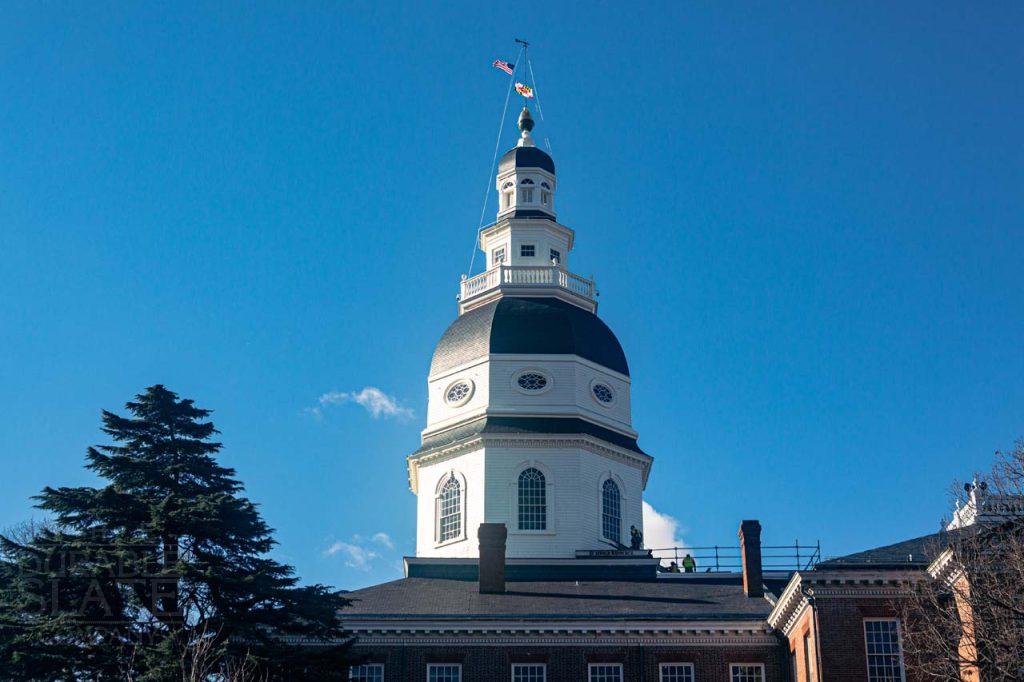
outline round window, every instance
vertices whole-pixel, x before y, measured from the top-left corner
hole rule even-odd
[[[610,405],[614,400],[614,393],[610,387],[602,383],[595,383],[592,387],[592,392],[595,399],[603,404]]]
[[[459,380],[450,385],[445,392],[445,401],[450,405],[457,406],[463,404],[472,396],[473,390],[473,385],[471,381],[465,380]]]
[[[547,378],[542,374],[535,372],[526,372],[518,376],[517,381],[518,386],[525,391],[540,391],[546,388],[548,384]]]

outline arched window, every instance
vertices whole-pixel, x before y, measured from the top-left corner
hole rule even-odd
[[[535,468],[528,468],[519,475],[518,482],[518,530],[546,530],[546,482],[543,473]]]
[[[531,186],[535,184],[533,180],[527,178],[522,180],[520,184],[523,185],[531,185]]]
[[[602,487],[602,530],[604,537],[617,543],[621,544],[621,497],[618,485],[611,479],[606,479]]]
[[[451,474],[440,490],[437,500],[438,541],[443,542],[461,537],[462,532],[461,499],[461,486],[455,475]]]

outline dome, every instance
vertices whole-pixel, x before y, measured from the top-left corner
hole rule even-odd
[[[506,297],[467,312],[454,321],[444,333],[435,350],[429,374],[433,375],[489,354],[553,354],[576,355],[621,374],[629,376],[628,363],[614,332],[594,314],[559,299]]]
[[[553,160],[547,153],[536,147],[530,146],[519,146],[511,149],[504,154],[499,162],[498,170],[499,174],[514,168],[539,168],[555,175],[555,166]]]

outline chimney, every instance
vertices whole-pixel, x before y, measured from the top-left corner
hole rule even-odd
[[[761,526],[758,520],[745,520],[741,522],[738,535],[740,540],[744,593],[749,597],[764,597],[762,568],[761,545]]]
[[[499,523],[481,523],[478,530],[479,550],[479,593],[484,594],[499,594],[505,592],[505,561],[507,530],[505,524]]]

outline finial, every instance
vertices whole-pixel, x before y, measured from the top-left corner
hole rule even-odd
[[[534,122],[528,109],[525,105],[518,119],[518,126],[521,131],[521,139],[517,145],[521,147],[534,147],[535,144],[531,136],[531,132],[534,126]]]

